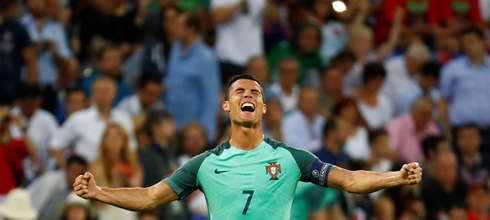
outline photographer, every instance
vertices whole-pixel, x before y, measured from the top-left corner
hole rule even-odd
[[[23,124],[22,124],[20,119],[10,114],[10,107],[5,103],[0,103],[0,170],[2,171],[2,175],[0,175],[0,196],[5,195],[12,189],[25,184],[25,181],[22,162],[25,157],[35,154],[36,148],[26,133],[27,127]],[[17,139],[12,137],[10,128],[15,122],[24,135],[22,139]]]

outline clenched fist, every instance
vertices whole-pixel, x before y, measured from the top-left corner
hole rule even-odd
[[[411,185],[419,183],[422,179],[422,169],[419,165],[418,163],[414,162],[415,163],[406,164],[401,168],[400,173],[402,178],[403,184],[407,185]]]
[[[95,182],[94,178],[92,174],[88,172],[87,172],[83,175],[79,175],[76,179],[74,184],[73,185],[74,190],[77,195],[85,199],[91,199],[95,198],[98,189],[99,189]]]

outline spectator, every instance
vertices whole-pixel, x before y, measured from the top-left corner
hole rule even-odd
[[[26,2],[29,13],[21,18],[21,23],[26,29],[30,37],[34,42],[37,55],[37,63],[38,71],[37,80],[39,84],[45,86],[44,91],[44,97],[43,108],[55,114],[56,106],[57,90],[56,88],[60,74],[64,73],[63,69],[66,69],[69,64],[72,54],[69,45],[68,45],[66,33],[62,25],[56,21],[48,17],[47,13],[46,0],[28,0]]]
[[[307,86],[319,87],[319,82],[318,84],[321,69],[323,68],[323,64],[319,55],[318,50],[321,44],[322,34],[318,26],[310,24],[306,24],[297,29],[289,42],[285,42],[281,43],[270,51],[267,55],[272,78],[276,81],[278,77],[281,78],[280,73],[280,65],[284,58],[293,58],[299,61],[299,75],[297,82],[302,85]]]
[[[399,186],[391,188],[385,189],[380,196],[376,201],[374,207],[377,219],[433,219],[431,218],[426,218],[426,209],[423,201],[421,197],[419,188],[416,186],[405,185],[407,186]],[[399,170],[400,166],[398,165],[394,165],[393,168],[398,168],[392,170]]]
[[[143,186],[146,187],[152,186],[173,173],[178,167],[176,158],[177,154],[178,146],[176,142],[176,131],[172,116],[163,111],[151,111],[148,115],[145,126],[151,141],[149,145],[139,153],[139,158],[145,172]],[[160,213],[163,213],[165,219],[188,219],[190,215],[187,209],[186,199],[183,201],[179,201],[178,204],[170,205],[163,205],[156,208]],[[179,206],[180,208],[174,208],[174,206]]]
[[[30,155],[34,154],[37,149],[30,139],[27,133],[27,127],[19,127],[24,134],[24,138],[20,139],[12,137],[10,129],[13,123],[19,123],[18,118],[13,118],[9,111],[9,106],[2,103],[0,106],[0,137],[2,141],[0,143],[0,165],[2,172],[0,184],[0,197],[7,194],[11,189],[25,184],[24,169],[22,161]],[[22,124],[18,125],[22,126]]]
[[[366,121],[370,129],[377,129],[385,125],[391,118],[393,114],[393,109],[392,102],[385,95],[380,93],[380,89],[385,81],[386,75],[385,69],[381,63],[370,63],[365,66],[362,77],[363,82],[363,86],[359,88],[355,94],[355,96],[358,100],[357,104],[361,114]]]
[[[175,6],[169,6],[167,7],[163,7],[158,14],[153,20],[157,20],[160,24],[155,24],[155,27],[151,28],[152,32],[147,35],[144,40],[143,45],[140,49],[134,52],[126,61],[122,69],[123,75],[123,80],[128,84],[132,86],[132,84],[140,75],[149,75],[161,78],[165,76],[167,71],[169,54],[170,52],[171,46],[176,39],[175,30],[176,23],[174,22],[181,12],[180,9]],[[152,21],[148,17],[147,22]]]
[[[393,158],[393,152],[389,149],[388,144],[388,135],[386,131],[382,129],[374,130],[369,132],[369,144],[371,152],[371,155],[368,161],[369,170],[377,172],[387,172],[391,170],[393,166],[393,162],[392,162],[391,158]],[[370,196],[371,199],[374,203],[385,190],[382,190],[371,193]]]
[[[417,77],[420,72],[422,65],[428,61],[430,57],[430,52],[428,47],[421,43],[412,43],[408,48],[405,55],[392,58],[386,61],[385,67],[387,74],[387,78],[385,82],[381,91],[385,95],[389,97],[392,102],[396,102],[396,95],[407,88],[410,84],[414,82],[415,77]]]
[[[282,141],[283,140],[282,127],[283,113],[282,115],[282,108],[280,100],[275,97],[271,97],[271,98],[266,99],[267,111],[265,115],[263,116],[262,127],[262,131],[264,135],[274,139],[278,141]]]
[[[200,154],[209,149],[208,143],[206,141],[206,130],[201,124],[197,123],[190,123],[182,132],[181,136],[182,148],[183,152],[179,159],[179,165],[182,166],[186,163],[193,157]],[[205,196],[202,192],[198,191],[190,195],[188,202],[188,206],[193,218],[198,219],[204,219],[208,217],[208,212],[206,200]]]
[[[117,93],[113,105],[117,104],[126,97],[130,95],[131,91],[130,87],[127,83],[123,81],[122,74],[122,66],[123,60],[121,52],[117,47],[111,46],[108,46],[101,48],[98,54],[97,61],[97,65],[98,71],[96,71],[89,76],[83,79],[81,83],[81,87],[90,98],[92,95],[91,90],[95,80],[101,77],[107,77],[112,79],[116,82],[117,86]]]
[[[323,128],[323,135],[322,146],[320,149],[313,152],[321,161],[332,164],[336,165],[340,165],[351,159],[344,151],[344,146],[348,137],[348,123],[343,119],[332,119],[325,124]]]
[[[71,192],[68,196],[66,201],[63,205],[61,209],[61,219],[66,220],[95,220],[96,215],[92,206],[89,200],[86,200],[79,197],[73,192]]]
[[[336,104],[333,110],[333,114],[335,119],[344,119],[347,123],[347,129],[346,127],[348,137],[344,146],[344,150],[347,155],[351,158],[357,160],[366,160],[370,158],[370,150],[368,138],[368,132],[366,128],[366,124],[359,111],[357,107],[356,99],[350,98],[341,98]]]
[[[436,135],[432,135],[427,137],[420,143],[423,149],[423,151],[425,160],[423,166],[424,167],[426,176],[428,177],[433,174],[432,173],[434,168],[434,164],[436,160],[441,154],[449,152],[451,150],[448,143],[442,136]]]
[[[271,86],[271,90],[276,94],[277,94],[281,102],[283,111],[286,114],[296,110],[297,105],[301,89],[297,83],[299,75],[299,64],[297,60],[293,59],[285,58],[279,64],[279,82],[275,83]]]
[[[464,201],[460,201],[462,202],[458,202],[452,205],[449,212],[449,218],[450,220],[467,219],[467,207]]]
[[[161,92],[162,87],[160,78],[155,77],[153,76],[143,75],[138,81],[136,93],[135,94],[125,98],[117,105],[116,109],[123,111],[133,117],[145,115],[147,114],[149,110],[156,109],[162,109],[163,105],[159,99]]]
[[[447,217],[451,206],[460,201],[464,201],[466,190],[466,185],[460,180],[458,180],[458,166],[456,156],[451,151],[446,153],[442,154],[436,159],[432,176],[427,178],[426,184],[422,186],[421,195],[426,206],[427,212],[427,219],[437,219]]]
[[[282,130],[284,141],[287,145],[295,146],[310,151],[312,151],[320,149],[322,140],[322,128],[325,123],[325,118],[319,114],[318,103],[318,93],[315,89],[309,88],[303,88],[300,93],[298,105],[298,110],[292,112],[284,118],[284,122],[282,124]]]
[[[347,49],[343,50],[345,51],[340,52],[337,56],[332,59],[330,67],[339,71],[342,76],[346,76],[349,72],[354,66],[356,62],[356,56],[351,50]]]
[[[216,49],[218,56],[221,61],[221,67],[223,84],[226,84],[231,77],[243,73],[245,65],[251,57],[263,55],[263,40],[262,35],[263,22],[262,17],[264,9],[269,1],[263,0],[211,0],[211,12],[215,22],[217,24],[216,31]]]
[[[330,117],[335,104],[339,99],[343,97],[342,94],[343,88],[342,75],[341,71],[337,68],[329,68],[324,70],[321,80],[321,86],[319,94],[319,103],[320,113],[327,118]]]
[[[11,112],[13,115],[17,115],[18,119],[20,119],[23,125],[27,126],[27,132],[36,146],[37,150],[35,155],[24,162],[25,165],[26,177],[29,181],[40,175],[47,170],[51,170],[55,168],[54,160],[50,157],[49,146],[49,142],[58,129],[58,124],[54,116],[50,113],[40,108],[43,101],[41,89],[39,85],[35,84],[25,84],[21,86],[19,96],[18,103],[19,105],[13,108]],[[22,132],[14,132],[13,135],[18,138],[22,138]],[[14,126],[14,131],[20,131],[19,127]]]
[[[33,220],[37,219],[38,214],[36,210],[31,206],[31,199],[26,191],[22,189],[15,189],[11,190],[7,197],[5,202],[0,206],[0,217],[7,220],[10,219],[20,219]]]
[[[125,187],[141,187],[143,182],[143,172],[135,156],[129,147],[129,137],[123,127],[117,124],[108,124],[104,132],[100,142],[98,158],[90,164],[89,171],[96,176],[94,180],[101,186],[114,188]],[[136,219],[136,213],[121,209],[114,206],[104,205],[100,205],[98,211],[98,213],[101,219]]]
[[[442,70],[441,75],[440,89],[442,97],[441,116],[445,131],[445,133],[448,137],[452,137],[451,132],[451,127],[456,127],[468,123],[476,123],[481,130],[483,146],[490,146],[490,116],[486,113],[490,112],[490,105],[486,105],[487,101],[486,97],[490,97],[490,90],[487,83],[490,82],[490,75],[485,73],[490,72],[490,58],[485,51],[485,42],[483,33],[480,29],[474,28],[469,28],[461,32],[461,37],[465,55],[445,65]],[[483,149],[488,153],[490,150]]]
[[[81,110],[86,109],[89,105],[85,92],[81,89],[76,88],[72,89],[68,89],[64,92],[63,107],[58,108],[57,117],[59,123],[63,125],[64,121],[74,113]]]
[[[434,103],[439,103],[440,99],[440,95],[438,90],[436,88],[439,83],[439,75],[441,67],[440,63],[433,61],[429,61],[422,66],[421,71],[421,75],[417,81],[411,81],[409,85],[404,89],[400,90],[395,100],[396,110],[397,115],[408,113],[410,111],[410,107],[417,98],[422,95],[430,97]],[[436,107],[433,115],[438,118],[438,112]]]
[[[467,183],[468,185],[473,184],[484,184],[490,180],[490,159],[488,155],[482,155],[479,151],[481,144],[481,137],[477,126],[473,124],[469,124],[461,126],[457,129],[457,150],[460,152],[458,156],[460,166],[459,168],[461,179]]]
[[[74,184],[76,176],[83,175],[88,169],[88,163],[84,158],[74,155],[67,159],[65,168],[60,170],[46,172],[46,173],[39,177],[29,185],[28,190],[30,196],[34,199],[32,204],[35,209],[39,211],[39,220],[46,220],[59,219],[59,207],[65,202],[72,190],[72,185]]]
[[[60,167],[65,167],[65,163],[62,152],[63,149],[73,145],[75,149],[75,153],[82,156],[90,162],[96,159],[99,146],[104,131],[108,123],[113,122],[121,124],[124,128],[130,138],[130,146],[132,150],[136,149],[136,142],[134,138],[133,124],[130,116],[123,112],[112,109],[112,104],[116,94],[116,84],[112,79],[103,77],[95,80],[92,89],[93,93],[92,98],[93,105],[89,108],[72,114],[61,127],[51,140],[50,145],[53,156],[55,156]]]
[[[195,14],[186,13],[179,16],[177,20],[178,24],[177,32],[178,42],[174,43],[170,53],[168,74],[164,81],[167,91],[164,103],[168,110],[174,117],[176,125],[178,130],[182,130],[185,125],[191,121],[198,121],[204,125],[206,129],[209,141],[214,141],[217,136],[217,119],[219,107],[219,102],[220,80],[218,62],[214,52],[199,39],[200,27],[200,22]]]
[[[29,36],[23,26],[16,21],[7,17],[6,12],[13,6],[17,4],[15,0],[3,0],[0,4],[0,44],[9,46],[0,47],[0,99],[4,99],[10,102],[13,102],[18,94],[21,83],[21,68],[24,63],[28,67],[27,82],[32,83],[37,82],[37,67],[36,56]]]
[[[347,42],[347,31],[343,23],[329,18],[332,17],[333,9],[330,2],[327,0],[315,0],[313,4],[312,11],[316,15],[318,22],[321,26],[322,36],[323,36],[322,43],[319,50],[323,63],[327,65],[330,64],[331,59],[335,57],[343,49]]]
[[[417,99],[412,106],[411,112],[394,118],[387,124],[386,128],[389,135],[389,145],[394,152],[398,154],[397,157],[402,161],[411,161],[422,162],[424,158],[421,142],[425,137],[432,135],[438,135],[439,131],[433,120],[432,111],[433,113],[433,104],[430,98],[423,96]]]
[[[261,82],[266,98],[273,96],[277,96],[276,92],[272,91],[271,84],[271,82],[269,78],[269,68],[268,63],[265,57],[259,56],[255,56],[250,59],[247,65],[246,72],[246,74],[248,74],[253,76]]]
[[[470,220],[482,220],[480,219],[486,220],[490,219],[490,215],[488,211],[490,207],[490,193],[488,187],[484,184],[479,184],[475,185],[470,185],[466,197],[466,202],[468,205],[468,212],[467,219]]]

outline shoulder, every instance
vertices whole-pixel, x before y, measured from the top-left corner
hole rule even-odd
[[[37,113],[38,116],[40,120],[41,120],[45,123],[49,123],[51,125],[55,125],[57,126],[58,124],[54,115],[47,111],[42,109],[39,109]]]
[[[208,62],[216,63],[217,61],[217,57],[213,49],[212,49],[203,42],[200,40],[199,40],[196,45],[199,51],[200,56],[203,58],[203,61]]]
[[[273,139],[268,137],[267,137],[263,140],[273,148],[276,149],[284,149],[291,153],[292,156],[298,161],[299,158],[317,158],[312,153],[305,150],[290,146],[286,144]]]
[[[447,72],[453,72],[454,70],[454,68],[460,68],[465,66],[468,62],[468,58],[465,56],[461,56],[457,58],[452,60],[443,66],[441,70],[441,74],[443,74]]]
[[[116,120],[121,120],[119,121],[123,122],[131,121],[131,116],[127,113],[118,109],[113,109],[112,112],[114,115]]]

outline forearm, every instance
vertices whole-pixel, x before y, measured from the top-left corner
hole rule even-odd
[[[30,155],[34,155],[36,153],[36,149],[37,149],[34,143],[28,135],[25,136],[25,141],[27,149]]]
[[[212,15],[214,20],[217,24],[226,22],[227,21],[232,18],[232,17],[237,10],[241,8],[244,4],[244,0],[230,7],[219,7],[212,10]]]
[[[155,208],[159,204],[155,199],[151,197],[150,190],[149,188],[123,188],[113,189],[101,187],[98,187],[97,193],[94,199],[100,202],[113,205],[125,209],[135,211],[146,210]]]
[[[65,164],[66,162],[64,158],[64,156],[61,150],[62,149],[52,149],[51,151],[51,155],[55,158],[57,162],[59,167],[62,168],[64,168],[66,164]]]
[[[352,193],[369,193],[385,188],[396,186],[402,184],[402,180],[401,175],[397,172],[391,172],[381,173],[366,171],[349,171],[338,167],[333,169],[329,175],[328,183],[329,187],[340,189]]]
[[[28,73],[27,80],[28,82],[32,83],[36,82],[37,76],[37,62],[35,54],[34,49],[30,48],[22,50],[22,53],[24,61],[28,69]]]

